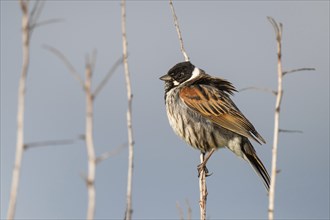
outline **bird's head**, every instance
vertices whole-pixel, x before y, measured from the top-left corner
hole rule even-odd
[[[184,62],[182,62],[177,64],[170,69],[167,74],[164,75],[159,79],[165,81],[165,85],[170,87],[172,88],[180,85],[192,80],[201,75],[201,70],[188,61]]]

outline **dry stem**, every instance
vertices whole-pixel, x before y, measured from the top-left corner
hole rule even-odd
[[[123,149],[127,147],[127,143],[123,143],[125,144],[122,144],[116,148],[111,151],[106,152],[101,155],[97,157],[96,158],[96,164],[97,164],[109,158],[110,157],[111,157],[120,153]]]
[[[92,81],[92,69],[95,63],[95,53],[92,57],[92,59],[87,58],[86,62],[85,75],[85,83],[82,79],[73,66],[65,56],[60,51],[55,48],[49,46],[45,46],[46,49],[53,53],[65,64],[69,71],[72,76],[79,82],[83,89],[85,93],[86,99],[86,123],[84,139],[86,144],[88,161],[88,173],[86,179],[85,177],[87,188],[88,194],[88,198],[87,219],[94,219],[95,211],[96,192],[95,187],[95,180],[96,160],[94,143],[93,136],[93,110],[94,98],[91,87]]]
[[[299,130],[295,130],[283,129],[279,129],[279,132],[286,133],[303,133],[303,131]]]
[[[130,220],[132,217],[133,208],[132,210],[132,186],[133,172],[134,150],[133,132],[132,127],[132,100],[133,96],[131,90],[131,85],[129,69],[128,64],[127,40],[126,31],[126,0],[121,0],[121,21],[122,35],[123,57],[124,68],[128,102],[127,117],[128,142],[129,149],[128,150],[128,172],[127,185],[126,206],[125,219]]]
[[[47,141],[33,142],[24,144],[24,149],[26,150],[31,148],[40,147],[45,147],[52,146],[63,145],[72,144],[76,141],[73,139],[68,139],[66,140],[51,140]]]
[[[290,71],[285,71],[283,72],[283,76],[287,74],[294,73],[300,71],[313,71],[316,69],[314,68],[297,68],[299,69],[288,70]]]
[[[94,97],[97,97],[98,94],[103,88],[111,77],[115,72],[119,66],[119,65],[123,63],[123,57],[120,57],[111,68],[108,72],[106,76],[104,78],[96,88],[93,94]]]
[[[86,68],[85,72],[86,76],[85,82],[86,104],[86,142],[88,161],[87,187],[88,189],[88,198],[87,219],[89,220],[94,219],[95,209],[95,200],[96,195],[95,188],[95,173],[96,165],[95,154],[95,150],[93,138],[93,97],[91,87],[91,80],[92,74],[90,61],[88,60],[86,64]]]
[[[201,220],[205,220],[206,218],[206,204],[208,192],[207,193],[206,178],[206,174],[204,169],[203,168],[200,174],[199,181],[200,195],[200,199],[199,203],[200,207],[200,218]],[[203,153],[201,153],[200,156],[200,160],[201,164],[203,163],[205,158]]]
[[[264,88],[252,86],[250,87],[246,87],[239,90],[239,92],[241,92],[249,90],[256,90],[265,92],[270,93],[274,95],[277,95],[277,92],[271,89],[267,88]]]
[[[182,37],[178,21],[175,11],[172,0],[170,0],[170,6],[171,8],[174,21],[176,30],[177,32],[180,43],[180,48],[183,55],[185,59],[185,61],[189,61],[190,60],[184,48],[183,40]]]
[[[23,62],[20,80],[19,79],[18,98],[17,126],[17,138],[16,147],[15,162],[13,172],[12,181],[9,204],[8,208],[7,219],[14,219],[16,207],[17,199],[17,195],[18,191],[22,160],[24,149],[24,117],[25,101],[26,81],[29,63],[29,52],[30,34],[31,34],[30,30],[29,11],[28,2],[21,0],[20,3],[21,9],[23,14],[22,19],[22,36],[23,58]]]
[[[69,61],[64,55],[62,52],[55,48],[47,45],[42,46],[54,54],[65,64],[68,69],[70,74],[77,80],[82,87],[84,89],[85,89],[85,85],[83,80],[77,72],[73,66]]]
[[[283,76],[281,58],[282,55],[281,51],[282,31],[282,25],[281,23],[277,23],[273,18],[269,17],[268,18],[269,20],[273,26],[273,27],[275,31],[277,44],[277,56],[278,60],[277,61],[278,81],[278,85],[277,92],[275,109],[274,126],[273,147],[272,150],[272,160],[271,177],[271,181],[269,193],[269,199],[268,216],[269,220],[273,220],[274,218],[274,209],[275,189],[277,169],[277,153],[279,134],[280,107],[282,99],[283,92],[282,87],[282,82]]]
[[[315,70],[315,68],[302,68],[285,71],[282,70],[282,63],[281,59],[282,55],[282,31],[283,27],[281,23],[277,23],[272,17],[267,17],[270,22],[275,30],[277,46],[277,61],[278,83],[278,87],[276,93],[276,103],[275,107],[274,126],[274,133],[273,142],[272,157],[271,180],[269,194],[268,220],[274,220],[274,208],[275,192],[276,178],[276,174],[280,172],[277,168],[277,154],[279,135],[280,132],[293,133],[303,133],[299,130],[290,130],[280,129],[279,125],[280,115],[280,110],[283,93],[282,85],[283,77],[288,74],[293,73],[300,71],[304,71]]]
[[[207,193],[206,178],[206,174],[204,170],[205,169],[203,169],[199,176],[199,181],[200,199],[199,203],[200,207],[200,218],[201,220],[205,220],[206,218],[206,203],[208,192]],[[178,21],[178,19],[175,12],[174,6],[172,0],[169,1],[172,12],[173,17],[175,26],[178,36],[180,44],[180,48],[183,55],[185,59],[185,61],[189,61],[189,58],[184,48],[183,40],[182,37]],[[201,153],[200,157],[201,163],[203,163],[205,158],[203,153]]]

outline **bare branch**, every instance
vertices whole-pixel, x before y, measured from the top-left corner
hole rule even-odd
[[[180,48],[183,55],[185,59],[185,61],[189,61],[190,60],[184,48],[183,40],[182,37],[179,25],[177,16],[176,15],[172,0],[170,0],[170,6],[171,8],[174,21],[176,30],[177,32],[180,43]]]
[[[271,17],[267,17],[267,18],[272,25],[274,29],[276,36],[276,41],[278,42],[278,46],[281,46],[282,31],[283,27],[282,23],[278,23]],[[278,55],[281,55],[281,53],[279,54],[278,52]]]
[[[104,78],[96,88],[93,94],[94,98],[97,97],[97,96],[99,93],[104,87],[108,81],[115,72],[120,65],[121,65],[123,61],[123,57],[121,56],[113,65]]]
[[[22,64],[21,75],[19,80],[18,97],[17,123],[16,146],[15,158],[13,171],[12,176],[11,188],[8,209],[7,215],[7,219],[14,219],[15,215],[19,183],[21,172],[22,161],[24,150],[24,119],[26,87],[26,82],[30,60],[30,35],[31,33],[29,25],[29,6],[27,1],[20,0],[20,4],[22,12],[22,43],[23,59]]]
[[[206,220],[206,204],[208,192],[207,193],[206,178],[206,174],[205,169],[202,169],[199,177],[199,181],[200,197],[199,206],[200,204],[200,220]],[[204,161],[205,160],[204,155],[205,157],[204,153],[201,153],[200,156],[200,161],[202,165]]]
[[[114,150],[110,151],[104,153],[98,157],[96,157],[96,164],[97,164],[107,159],[120,153],[123,149],[127,147],[127,145],[129,144],[126,143],[122,144],[116,148]]]
[[[37,20],[41,13],[45,2],[40,0],[36,0],[31,11],[30,16],[30,23],[29,23],[30,25],[37,21]]]
[[[283,129],[279,129],[279,132],[286,133],[303,133],[303,131],[299,130],[291,130]]]
[[[268,19],[272,25],[275,31],[277,44],[277,62],[278,82],[278,86],[277,91],[275,111],[274,122],[274,133],[272,153],[272,159],[271,180],[269,194],[269,199],[268,216],[269,220],[273,220],[274,218],[274,209],[275,189],[277,169],[277,153],[279,134],[280,109],[283,94],[282,83],[283,74],[282,67],[281,57],[282,55],[281,51],[282,35],[282,25],[281,23],[277,23],[273,18],[269,17],[268,18]]]
[[[20,0],[20,5],[22,13],[24,16],[29,15],[29,11],[28,7],[29,9],[28,5],[29,7],[29,2],[25,0]],[[27,24],[29,24],[28,22]]]
[[[131,82],[128,63],[127,41],[126,28],[126,0],[121,0],[121,20],[122,36],[123,56],[123,60],[125,75],[126,86],[128,103],[127,116],[128,143],[129,147],[128,152],[128,171],[127,186],[126,205],[125,220],[131,220],[133,211],[132,206],[132,187],[133,173],[134,151],[134,144],[132,124],[132,99],[133,97],[131,89]]]
[[[35,14],[37,9],[38,9],[39,5],[41,1],[40,0],[36,0],[34,4],[30,13],[30,18],[34,17]],[[29,5],[29,2],[28,3]]]
[[[72,139],[67,139],[65,140],[52,140],[48,141],[34,142],[24,144],[24,149],[26,150],[31,148],[40,147],[54,146],[59,145],[65,145],[72,144],[76,141]]]
[[[38,22],[38,20],[42,12],[44,5],[46,1],[37,0],[34,5],[33,9],[30,14],[30,20],[29,24],[31,35],[32,33],[34,29],[34,28]]]
[[[275,193],[276,175],[281,171],[277,169],[277,153],[279,134],[280,132],[293,133],[302,133],[302,131],[296,130],[287,130],[279,128],[279,122],[280,116],[281,102],[283,94],[282,83],[284,75],[300,71],[311,70],[316,70],[313,68],[306,68],[294,69],[289,71],[283,72],[282,67],[282,63],[281,59],[282,55],[281,51],[282,41],[282,32],[283,26],[281,23],[277,23],[272,17],[268,17],[268,19],[272,25],[275,31],[277,44],[277,56],[278,84],[275,113],[274,122],[274,136],[273,140],[272,159],[271,181],[269,193],[268,220],[274,220],[274,207]]]
[[[300,69],[295,69],[287,71],[285,71],[283,72],[283,76],[287,74],[288,74],[300,71],[315,71],[315,68],[298,68]]]
[[[84,90],[85,90],[85,84],[84,82],[73,66],[64,55],[62,52],[55,48],[47,45],[45,45],[42,47],[46,49],[47,50],[48,50],[58,57],[66,66],[69,71],[70,74],[77,80]]]
[[[47,19],[49,20],[42,21],[37,23],[31,24],[31,30],[33,30],[38,27],[45,25],[56,23],[62,22],[65,20],[63,19]]]
[[[277,95],[277,92],[268,88],[264,88],[256,87],[250,86],[252,87],[248,87],[240,89],[239,92],[241,92],[249,90],[256,90],[265,92],[270,93],[274,95]]]
[[[95,211],[96,196],[95,183],[94,185],[95,179],[96,162],[95,151],[93,133],[94,110],[93,109],[93,97],[91,89],[92,79],[92,73],[90,60],[87,58],[86,62],[85,77],[85,83],[86,105],[86,124],[85,139],[87,151],[88,163],[87,185],[88,195],[87,219],[90,220],[94,219]]]
[[[201,172],[199,170],[199,179],[200,199],[199,203],[200,207],[200,218],[201,220],[205,220],[206,218],[206,203],[208,192],[207,194],[206,178],[206,174],[205,169],[202,169]],[[178,19],[174,8],[173,1],[171,0],[169,2],[173,17],[175,26],[178,36],[180,44],[180,49],[185,59],[185,61],[189,61],[190,60],[184,48],[183,40],[179,25]],[[204,153],[201,153],[200,156],[201,166],[202,164],[206,165],[205,164],[209,157],[208,156],[206,160],[204,157]],[[212,155],[212,153],[208,155]]]

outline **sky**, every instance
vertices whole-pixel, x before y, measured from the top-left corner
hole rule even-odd
[[[275,205],[275,218],[280,219],[329,219],[329,1],[174,1],[186,50],[192,63],[214,76],[225,78],[234,84],[237,89],[254,86],[276,90],[277,86],[277,63],[275,33],[266,16],[283,23],[283,48],[282,61],[284,70],[312,67],[317,71],[305,71],[287,75],[283,81],[284,94],[281,111],[280,125],[282,129],[300,130],[304,133],[280,133],[278,152],[278,167],[281,171],[277,177]],[[62,51],[79,73],[84,78],[85,57],[96,49],[97,55],[93,84],[94,90],[122,53],[120,1],[47,1],[39,21],[62,18],[61,22],[38,27],[33,33],[31,41],[31,56],[27,84],[24,139],[26,143],[52,140],[75,139],[73,144],[29,149],[24,152],[16,213],[16,219],[82,219],[86,218],[87,190],[82,177],[87,171],[86,145],[77,138],[85,132],[85,100],[83,90],[59,59],[42,46],[49,45]],[[183,60],[168,1],[127,1],[127,35],[133,98],[133,129],[135,151],[133,185],[133,219],[176,219],[180,217],[177,204],[181,206],[186,219],[189,201],[193,218],[199,218],[199,188],[196,168],[199,162],[199,152],[193,149],[176,136],[169,125],[165,111],[163,82],[158,79],[174,65]],[[248,164],[226,149],[221,149],[214,154],[207,165],[213,175],[207,178],[208,193],[207,214],[208,219],[267,219],[268,198],[263,184]],[[16,135],[17,92],[22,62],[21,33],[21,13],[18,2],[1,0],[1,208],[1,219],[6,217],[15,152]],[[126,89],[123,66],[120,66],[95,101],[94,139],[97,156],[127,143],[126,114],[127,108]],[[128,148],[98,164],[96,172],[96,219],[122,219],[125,211]],[[234,94],[233,99],[245,116],[251,121],[267,143],[263,146],[253,143],[259,156],[270,172],[273,135],[275,96],[266,92],[250,90]]]

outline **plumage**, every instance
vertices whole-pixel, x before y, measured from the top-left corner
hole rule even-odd
[[[252,138],[258,143],[262,142],[265,143],[265,141],[250,122],[244,116],[240,111],[234,104],[227,94],[217,88],[207,85],[199,84],[198,80],[192,85],[187,85],[181,89],[179,95],[181,99],[185,104],[213,122],[227,129],[244,136],[248,138]]]
[[[270,179],[268,173],[261,161],[258,157],[249,139],[252,139],[260,144],[266,142],[257,131],[252,124],[241,112],[231,99],[230,97],[236,90],[234,86],[226,80],[213,77],[209,75],[189,62],[183,62],[177,64],[168,71],[168,73],[159,79],[165,81],[165,103],[169,122],[175,133],[182,138],[189,144],[203,153],[209,152],[219,148],[226,147],[240,157],[249,162],[256,172],[261,178],[268,191]]]

